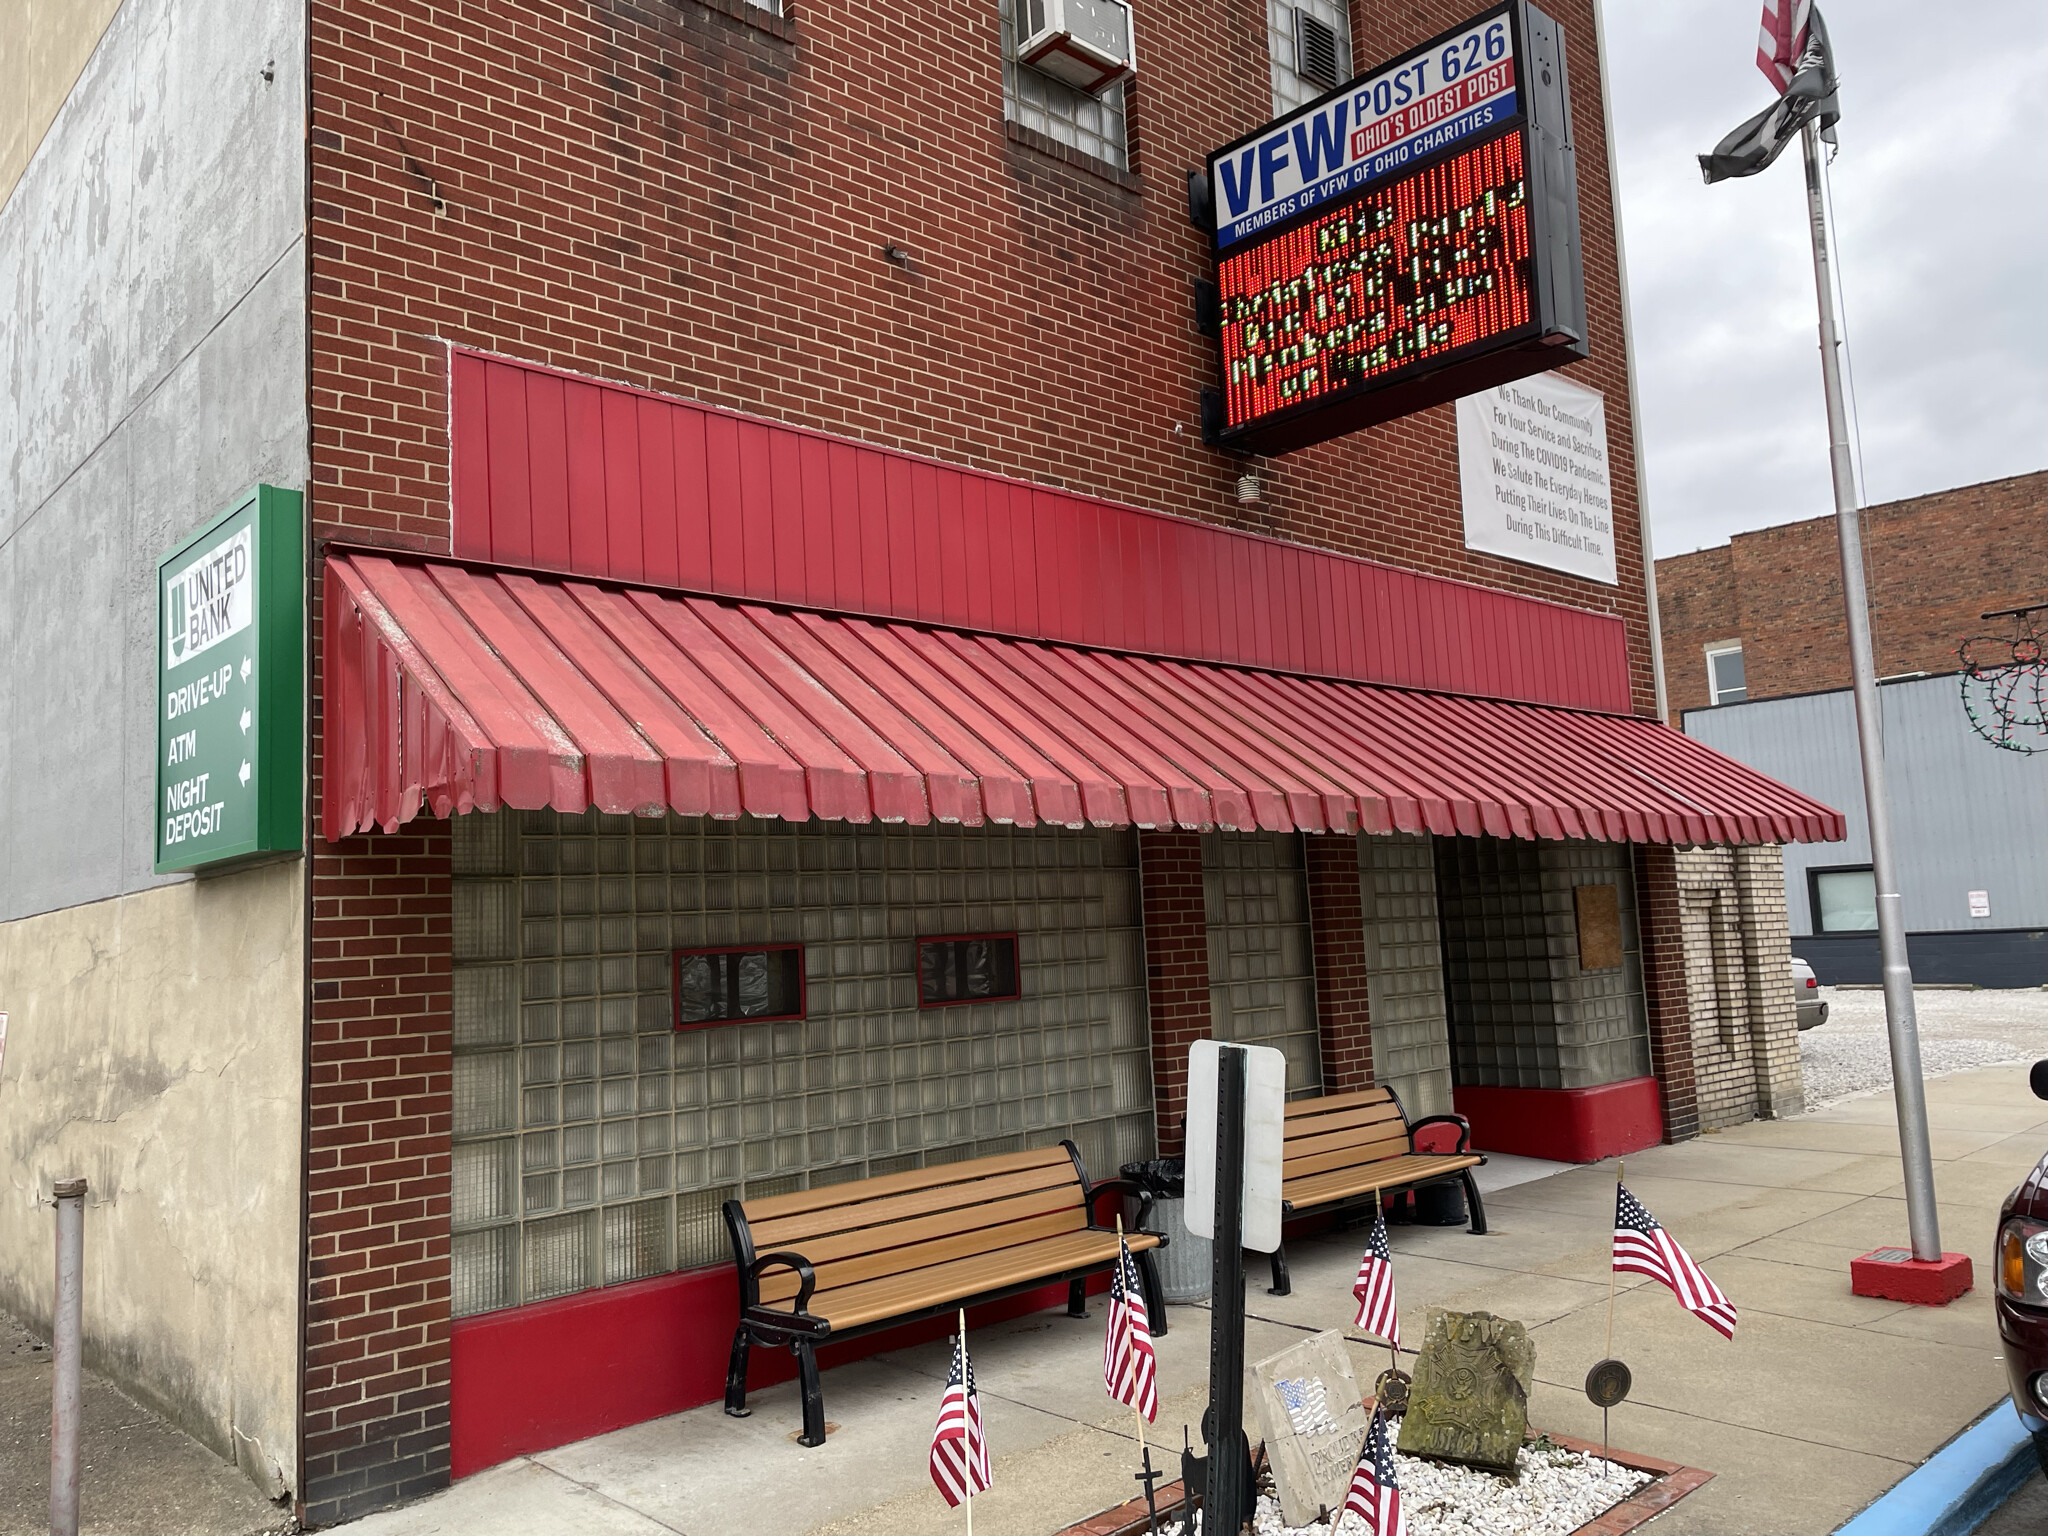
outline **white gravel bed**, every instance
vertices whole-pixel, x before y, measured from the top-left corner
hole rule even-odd
[[[1543,1439],[1522,1447],[1516,1482],[1475,1469],[1394,1454],[1407,1530],[1413,1536],[1567,1536],[1651,1482],[1651,1475],[1595,1456],[1570,1451]],[[1277,1499],[1262,1495],[1254,1525],[1258,1536],[1332,1536],[1332,1525],[1284,1526]],[[1334,1527],[1339,1536],[1363,1536],[1365,1526],[1356,1514],[1344,1514]],[[1179,1536],[1180,1522],[1160,1522],[1167,1536]],[[1194,1522],[1199,1533],[1203,1518],[1198,1511]],[[1392,1420],[1390,1433],[1398,1435],[1398,1420]]]
[[[2029,990],[1989,990],[1981,991],[1917,991],[1915,997],[1924,1075],[1929,1077],[2007,1063],[2029,1062],[2048,1056],[2048,992]],[[1806,1107],[1812,1110],[1891,1086],[1892,1080],[1882,992],[1826,988],[1821,991],[1831,1007],[1828,1022],[1799,1036]]]

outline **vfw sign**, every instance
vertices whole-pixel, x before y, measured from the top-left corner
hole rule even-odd
[[[182,546],[161,558],[158,568],[159,609],[155,869],[162,873],[301,848],[304,794],[302,685],[304,577],[299,493],[260,485]]]

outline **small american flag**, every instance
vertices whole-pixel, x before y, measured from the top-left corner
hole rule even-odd
[[[1811,0],[1763,0],[1757,64],[1776,90],[1782,93],[1790,83],[1797,69],[1797,62],[1806,45]]]
[[[1387,1228],[1383,1209],[1376,1209],[1376,1216],[1353,1288],[1353,1294],[1360,1304],[1355,1326],[1381,1338],[1397,1349],[1399,1345],[1397,1304]]]
[[[1393,1451],[1388,1439],[1385,1419],[1376,1406],[1345,1504],[1345,1512],[1358,1514],[1370,1536],[1406,1536],[1401,1497],[1395,1472]]]
[[[1644,1274],[1667,1285],[1685,1308],[1732,1340],[1738,1310],[1633,1194],[1618,1183],[1617,1207],[1613,1246],[1613,1270]]]
[[[1127,1243],[1119,1233],[1119,1257],[1111,1277],[1104,1354],[1104,1375],[1110,1397],[1132,1407],[1148,1422],[1155,1422],[1158,1410],[1156,1357],[1140,1274]]]
[[[950,1507],[990,1487],[992,1477],[979,1400],[963,1333],[955,1335],[950,1371],[933,1434],[930,1452],[930,1476]]]

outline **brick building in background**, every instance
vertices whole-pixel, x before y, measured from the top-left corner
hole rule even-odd
[[[1657,560],[1657,579],[1671,721],[1678,726],[1685,711],[1742,698],[1757,700],[1846,688],[1849,681],[1835,522],[1830,516],[1737,534],[1727,544]],[[2048,600],[2048,470],[1869,507],[1862,513],[1877,676],[1954,672],[1961,640],[1984,629],[1979,614]]]
[[[599,6],[124,0],[0,211],[0,278],[18,313],[0,607],[19,615],[0,755],[0,1005],[12,1011],[0,1156],[18,1188],[83,1171],[107,1195],[87,1306],[97,1362],[321,1526],[413,1497],[496,1461],[718,1397],[737,1299],[720,1203],[1071,1140],[1095,1171],[1181,1144],[1188,1043],[1207,1034],[1281,1049],[1296,1098],[1392,1083],[1414,1116],[1457,1109],[1485,1148],[1587,1158],[1787,1106],[1785,986],[1767,901],[1781,842],[1840,835],[1838,815],[1676,737],[1657,721],[1595,10],[1555,4],[1583,251],[1587,355],[1558,372],[1604,402],[1613,578],[1500,558],[1468,544],[1455,409],[1445,404],[1286,455],[1245,459],[1205,444],[1202,393],[1220,373],[1195,300],[1216,266],[1188,207],[1189,168],[1353,72],[1472,19],[1463,5],[1139,4],[1135,79],[1093,100],[1019,62],[1012,4],[607,0]],[[151,858],[158,822],[156,561],[258,481],[303,499],[304,840],[191,877]],[[48,1315],[41,1216],[0,1207],[0,1304]]]
[[[2009,659],[2016,619],[1981,615],[2048,602],[2048,472],[2036,472],[1872,507],[1864,512],[1865,568],[1911,961],[1919,980],[2004,987],[2048,984],[2048,757],[1997,749],[1971,726],[1996,714],[1988,689],[1960,677],[1959,646],[1970,636],[1992,637],[1981,660]],[[1657,561],[1667,685],[1674,722],[1702,741],[1847,811],[1849,837],[1844,845],[1786,851],[1784,900],[1794,952],[1811,963],[1824,983],[1878,980],[1875,912],[1842,610],[1836,525],[1832,516],[1735,535],[1729,544]],[[2019,745],[2048,746],[2036,731],[2021,729]]]

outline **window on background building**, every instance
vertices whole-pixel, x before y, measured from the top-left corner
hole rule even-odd
[[[1746,697],[1746,681],[1742,647],[1738,644],[1709,648],[1706,653],[1710,690],[1710,702],[1715,705],[1744,701]]]
[[[1098,100],[1016,60],[1018,0],[1001,0],[1005,113],[1009,120],[1120,169],[1128,169],[1124,101],[1125,85],[1116,86]]]
[[[1019,996],[1016,937],[1008,934],[935,938],[918,941],[919,1006],[929,1008],[979,1001],[1016,1000]]]
[[[1809,879],[1813,928],[1818,933],[1871,931],[1877,927],[1874,879],[1871,867],[1860,867],[1809,871]]]
[[[1276,118],[1327,93],[1351,78],[1354,72],[1348,7],[1330,0],[1309,0],[1299,4],[1286,0],[1268,0],[1269,38],[1273,111]]]

